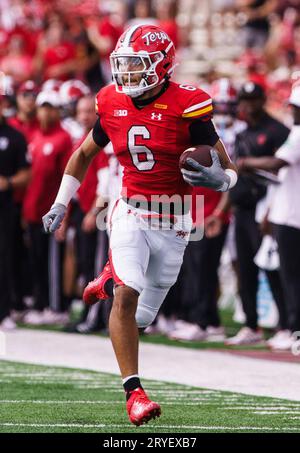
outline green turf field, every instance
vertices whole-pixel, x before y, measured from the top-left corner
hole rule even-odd
[[[0,372],[1,393],[0,400],[0,432],[93,432],[112,433],[117,432],[126,433],[133,432],[160,433],[231,432],[300,432],[300,403],[287,400],[250,396],[234,393],[210,390],[156,381],[143,381],[151,398],[161,403],[163,415],[147,425],[137,428],[130,424],[125,411],[124,396],[118,376],[89,371],[31,365],[0,361]]]

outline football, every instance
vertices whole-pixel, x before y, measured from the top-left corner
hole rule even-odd
[[[187,164],[186,160],[188,159],[186,158],[192,158],[200,164],[206,167],[210,167],[212,164],[212,160],[211,155],[210,153],[213,148],[211,146],[207,145],[200,145],[198,146],[189,148],[182,153],[180,157],[179,163],[179,167],[182,169],[183,168],[187,170],[195,171],[195,169]]]

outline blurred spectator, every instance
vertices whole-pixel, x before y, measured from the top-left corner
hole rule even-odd
[[[0,289],[0,329],[11,329],[16,326],[10,317],[10,311],[12,308],[11,289],[10,285],[11,281],[12,265],[12,237],[14,208],[13,190],[24,187],[28,184],[30,176],[29,166],[26,159],[27,145],[24,136],[18,131],[7,123],[3,115],[3,102],[4,96],[0,93]]]
[[[261,85],[264,90],[267,90],[268,86],[268,80],[267,67],[266,60],[263,54],[255,52],[250,49],[244,52],[240,57],[237,62],[238,66],[244,70],[245,74],[245,79],[257,84]]]
[[[300,303],[299,299],[300,289],[299,269],[300,265],[300,211],[298,199],[300,187],[300,85],[293,88],[289,101],[293,112],[294,125],[287,140],[277,151],[274,157],[247,157],[241,160],[240,167],[247,169],[253,169],[257,168],[270,171],[279,171],[279,178],[281,182],[275,189],[272,198],[268,219],[273,225],[273,230],[277,240],[280,259],[280,275],[283,286],[287,325],[283,328],[268,342],[270,346],[276,349],[289,350],[296,339],[291,333],[295,332],[300,333]]]
[[[5,118],[9,118],[15,114],[15,110],[14,95],[15,97],[14,88],[14,82],[12,77],[10,76],[5,75],[4,73],[0,71],[0,94],[5,94],[2,99],[2,113]]]
[[[127,27],[138,25],[150,25],[152,24],[157,25],[157,20],[155,17],[154,12],[152,6],[152,0],[136,0],[132,6],[132,11],[129,12],[131,17],[127,23]]]
[[[63,83],[60,87],[59,91],[59,95],[61,100],[63,117],[62,124],[63,128],[71,135],[73,142],[78,142],[86,132],[86,130],[76,118],[76,112],[77,104],[82,97],[90,94],[90,90],[88,86],[84,84],[81,80],[72,79]]]
[[[25,47],[26,44],[24,36],[16,35],[10,38],[8,46],[7,54],[2,59],[0,64],[0,68],[5,74],[13,77],[15,83],[19,84],[26,80],[31,78],[34,74],[33,67],[33,56],[27,53]]]
[[[63,297],[62,282],[62,267],[63,245],[58,243],[56,238],[62,241],[64,237],[64,226],[63,224],[57,235],[49,237],[43,230],[42,223],[42,217],[51,206],[55,198],[66,165],[72,151],[72,143],[69,134],[60,126],[59,99],[56,92],[40,92],[37,98],[37,114],[40,125],[39,131],[35,134],[30,146],[30,154],[32,165],[32,179],[27,191],[24,204],[24,217],[27,223],[30,240],[30,255],[32,266],[34,299],[35,297],[34,309],[25,315],[24,322],[32,324],[45,324],[59,322],[66,322],[68,318],[66,314],[68,301]]]
[[[17,103],[17,112],[15,116],[9,119],[9,124],[21,131],[25,136],[28,144],[32,141],[33,137],[39,128],[39,123],[36,116],[36,97],[39,91],[38,87],[33,80],[28,80],[22,84],[17,91],[17,95],[16,99]]]
[[[244,42],[245,48],[253,48],[260,50],[264,48],[269,37],[270,29],[270,14],[275,11],[277,4],[277,0],[236,0],[237,7],[246,15],[246,22],[242,29],[242,35]]]
[[[287,2],[284,8],[279,8],[278,12],[279,14],[273,22],[273,27],[271,39],[269,41],[266,50],[266,55],[268,59],[269,65],[272,69],[281,67],[292,68],[300,62],[297,38],[299,34],[300,16],[299,5],[296,5],[293,1]]]
[[[108,157],[104,151],[100,151],[94,159],[89,167],[88,171],[78,193],[78,205],[74,204],[72,216],[72,221],[75,225],[76,231],[76,250],[78,273],[81,277],[83,287],[85,287],[89,281],[93,280],[99,269],[103,268],[107,259],[108,251],[107,236],[105,231],[98,231],[96,224],[96,218],[99,211],[96,205],[97,196],[102,194],[102,180],[106,181],[106,174],[108,171]],[[83,127],[84,133],[80,140],[75,145],[75,150],[79,146],[93,127],[96,121],[95,106],[95,100],[93,96],[89,95],[83,97],[78,101],[76,113],[76,119],[81,127]],[[74,326],[72,330],[82,333],[91,332],[98,328],[102,328],[106,327],[105,323],[101,320],[101,303],[84,311],[79,323]]]
[[[236,89],[229,79],[225,78],[222,78],[212,83],[210,91],[213,100],[214,112],[214,122],[219,135],[222,140],[231,159],[235,162],[235,146],[236,136],[246,128],[246,123],[237,118],[237,94]],[[225,246],[228,250],[230,256],[232,268],[233,268],[237,281],[239,281],[235,232],[235,222],[234,213],[230,211],[230,222],[227,234]],[[222,209],[224,210],[229,207],[225,204]],[[229,200],[225,198],[226,202],[229,203]],[[240,285],[237,282],[237,287]]]
[[[12,315],[15,321],[20,321],[26,308],[23,302],[23,296],[32,294],[31,281],[31,277],[28,253],[28,249],[25,238],[25,233],[22,220],[22,212],[25,193],[25,189],[14,190],[14,201],[13,238],[12,252],[13,254],[13,269],[12,274],[14,302],[13,303],[14,311]],[[32,80],[28,80],[21,85],[17,92],[17,114],[13,117],[9,118],[8,123],[24,134],[29,148],[35,134],[39,128],[39,124],[36,115],[36,107],[35,103],[38,92],[38,87]]]
[[[66,80],[73,75],[77,68],[76,51],[75,44],[70,40],[70,36],[68,34],[67,25],[61,14],[55,13],[51,13],[47,18],[45,29],[43,34],[39,40],[36,58],[36,68],[41,77],[45,80],[51,78],[55,78],[59,80]]]
[[[258,268],[253,261],[261,243],[262,237],[258,225],[255,220],[256,203],[266,195],[266,187],[262,185],[255,179],[244,173],[240,173],[237,184],[230,192],[230,199],[235,209],[236,231],[236,241],[240,281],[240,295],[246,318],[246,327],[242,328],[236,336],[228,340],[227,344],[243,344],[259,342],[263,339],[262,333],[257,330],[257,304]],[[262,87],[251,82],[247,82],[241,89],[239,93],[239,112],[247,124],[247,128],[236,136],[235,151],[237,158],[249,156],[272,156],[287,138],[289,132],[288,128],[267,114],[264,108],[266,98]],[[283,305],[281,285],[276,271],[267,271],[269,283],[275,300],[279,307]]]
[[[76,46],[76,53],[78,64],[76,71],[76,77],[84,80],[89,86],[92,92],[97,92],[105,83],[103,79],[99,62],[99,52],[89,39],[85,22],[85,17],[74,14],[68,16],[69,32],[70,38]]]
[[[157,1],[156,3],[156,7],[157,25],[163,29],[168,35],[174,44],[175,48],[177,48],[179,44],[179,40],[178,27],[176,22],[177,8],[177,1],[173,0],[168,0],[163,2]]]
[[[115,46],[120,36],[123,32],[123,28],[120,24],[115,22],[113,15],[108,12],[110,11],[105,11],[97,16],[91,16],[87,18],[85,22],[89,39],[98,51],[100,56],[100,63],[103,81],[107,83],[111,81],[111,73],[109,57]]]

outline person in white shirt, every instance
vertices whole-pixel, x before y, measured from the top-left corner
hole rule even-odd
[[[300,337],[300,204],[299,200],[300,192],[300,82],[293,85],[289,101],[292,111],[294,124],[286,141],[277,151],[274,156],[257,158],[248,157],[240,159],[238,163],[239,168],[250,170],[255,168],[277,172],[280,183],[276,188],[273,195],[267,220],[272,224],[273,233],[277,241],[280,260],[280,274],[283,286],[289,330],[281,333],[279,338],[272,345],[278,349],[290,349]]]

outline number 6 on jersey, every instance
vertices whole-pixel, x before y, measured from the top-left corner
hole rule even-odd
[[[128,148],[132,158],[133,163],[139,171],[149,171],[154,167],[155,163],[154,156],[151,150],[147,146],[143,145],[136,145],[136,137],[141,136],[145,139],[150,139],[150,133],[146,126],[132,126],[128,132]],[[139,154],[145,156],[146,156],[146,160],[139,160]]]

